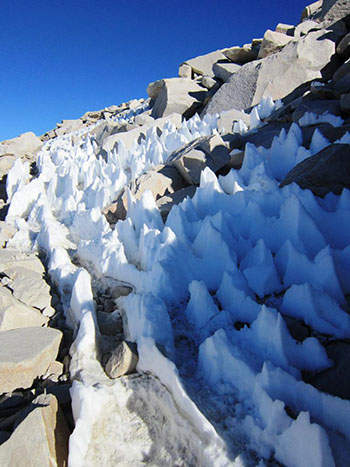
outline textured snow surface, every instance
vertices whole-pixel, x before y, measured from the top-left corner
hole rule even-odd
[[[329,143],[316,130],[309,150],[303,147],[300,127],[294,123],[287,134],[283,129],[268,149],[247,144],[242,168],[219,178],[207,168],[202,172],[200,185],[194,196],[173,207],[164,225],[151,193],[147,191],[138,202],[129,197],[127,218],[111,229],[100,210],[115,198],[126,183],[155,164],[164,163],[173,150],[197,137],[215,132],[217,117],[207,117],[202,121],[196,115],[178,130],[169,122],[160,136],[150,129],[147,138],[127,151],[122,144],[104,160],[90,134],[78,133],[81,145],[70,134],[45,143],[38,160],[39,176],[28,184],[28,168],[16,163],[8,177],[8,192],[12,199],[7,218],[19,228],[11,244],[25,248],[39,247],[47,252],[50,274],[60,289],[67,319],[77,334],[72,350],[73,409],[76,426],[70,441],[70,466],[109,465],[261,465],[272,457],[287,466],[331,466],[338,462],[349,441],[350,402],[321,392],[302,380],[302,371],[319,372],[333,365],[321,343],[324,337],[346,338],[350,336],[349,316],[345,309],[345,295],[350,294],[350,192],[345,189],[340,197],[330,194],[321,199],[293,184],[280,189],[279,182],[298,162],[312,155]],[[131,284],[135,292],[116,301],[127,325],[127,338],[137,342],[140,356],[138,370],[151,375],[110,381],[97,360],[99,335],[92,294],[92,282],[104,280]],[[314,335],[297,343],[290,334],[284,316],[300,320],[315,331]],[[251,114],[252,129],[277,106],[266,98]],[[307,115],[301,125],[320,118]],[[74,256],[83,267],[71,263]],[[238,124],[236,132],[248,130]]]

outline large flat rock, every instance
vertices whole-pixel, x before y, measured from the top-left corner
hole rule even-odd
[[[194,73],[211,77],[214,77],[213,65],[218,61],[226,58],[222,51],[218,50],[213,52],[193,58],[184,62],[185,64],[189,65]]]
[[[27,132],[15,138],[8,140],[6,140],[0,143],[0,156],[5,155],[13,155],[17,157],[23,157],[30,158],[34,157],[37,152],[42,146],[42,142],[35,134],[31,132]]]
[[[332,56],[335,52],[335,43],[325,37],[325,30],[311,32],[296,41],[290,42],[279,52],[262,59],[243,65],[215,94],[207,105],[203,113],[213,114],[234,108],[238,110],[245,110],[259,103],[263,96],[271,96],[274,100],[283,98],[304,83],[322,77],[323,70],[329,63]]]
[[[189,118],[194,115],[196,111],[201,105],[207,95],[207,90],[199,85],[194,81],[188,78],[172,78],[161,80],[161,86],[157,95],[152,111],[152,117],[156,118],[165,117],[174,113],[180,114],[186,118]]]
[[[23,303],[30,306],[43,310],[46,308],[50,307],[51,303],[50,287],[45,281],[40,274],[33,272],[24,277],[18,277],[13,281],[9,285],[13,292],[13,296],[18,300]]]
[[[199,185],[201,172],[206,167],[208,167],[215,172],[217,171],[227,164],[230,159],[229,151],[221,137],[217,134],[211,136],[201,137],[173,152],[168,159],[168,163],[174,165],[186,182],[195,185]]]
[[[45,271],[44,267],[40,260],[36,255],[32,254],[27,254],[14,249],[5,248],[7,249],[0,249],[0,270],[6,274],[8,270],[20,267],[39,273],[43,274]]]
[[[320,17],[321,20],[331,23],[341,20],[350,15],[350,2],[347,0],[323,0],[321,12]]]
[[[0,466],[5,467],[62,467],[67,465],[68,459],[68,449],[69,429],[62,413],[58,405],[57,399],[51,394],[38,396],[22,416],[22,420],[17,425],[14,431],[6,442],[0,445]]]
[[[61,340],[62,336],[61,331],[52,328],[34,327],[23,328],[0,332],[0,394],[10,392],[18,388],[29,388],[32,384],[35,378],[39,377],[45,374],[50,365],[56,358]]]
[[[327,193],[332,192],[338,195],[342,192],[343,188],[350,188],[350,145],[346,144],[334,144],[328,146],[315,155],[306,159],[301,162],[288,173],[280,186],[282,187],[293,182],[297,183],[302,189],[310,189],[316,196],[325,196]]]
[[[4,287],[0,287],[0,331],[5,331],[18,328],[41,326],[47,324],[48,318],[35,309],[19,301],[14,297],[9,289]]]

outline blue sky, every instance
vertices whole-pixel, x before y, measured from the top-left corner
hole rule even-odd
[[[177,76],[178,66],[184,60],[218,49],[250,42],[252,38],[262,37],[266,28],[274,29],[278,22],[296,24],[307,1],[271,0],[267,2],[261,0],[183,1],[157,0],[2,0],[0,22],[0,141],[16,136],[26,131],[33,131],[39,135],[55,127],[56,123],[64,119],[78,118],[88,110],[96,110],[112,104],[118,104],[134,98],[146,97],[147,83],[158,79]]]

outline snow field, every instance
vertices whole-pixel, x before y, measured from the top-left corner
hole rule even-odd
[[[98,334],[91,289],[91,276],[132,283],[135,293],[117,300],[127,326],[127,337],[137,342],[140,355],[139,370],[155,374],[169,390],[178,406],[198,432],[205,434],[209,458],[224,466],[230,464],[218,435],[187,394],[178,369],[174,364],[178,350],[174,342],[178,332],[171,317],[171,309],[183,303],[183,322],[193,333],[198,363],[193,379],[207,385],[219,395],[222,383],[228,384],[239,398],[242,413],[240,425],[252,448],[266,460],[272,455],[287,466],[334,465],[342,445],[349,442],[350,402],[321,392],[302,381],[302,371],[319,372],[333,365],[316,335],[298,343],[291,336],[283,315],[298,319],[322,335],[337,338],[349,338],[350,330],[345,295],[350,294],[350,192],[345,189],[340,197],[330,194],[322,200],[293,184],[280,189],[279,183],[298,162],[313,155],[329,143],[316,129],[309,150],[303,147],[300,126],[294,123],[287,134],[284,129],[268,149],[247,144],[242,168],[218,179],[207,167],[202,173],[200,185],[192,199],[188,198],[172,209],[164,225],[151,193],[147,191],[138,202],[129,194],[127,219],[118,222],[112,231],[100,210],[115,198],[126,183],[155,164],[164,163],[173,150],[199,136],[208,135],[216,131],[216,117],[205,117],[202,122],[197,115],[177,129],[168,123],[160,136],[150,129],[147,138],[127,151],[122,144],[105,159],[98,157],[98,149],[89,134],[80,134],[82,145],[74,145],[69,135],[48,142],[41,151],[38,162],[39,177],[26,184],[29,171],[18,162],[9,173],[8,192],[12,198],[7,218],[19,228],[11,244],[29,249],[34,244],[48,253],[50,273],[59,286],[68,319],[77,334],[72,353],[72,375],[77,378],[72,391],[76,428],[71,438],[70,465],[84,465],[94,417],[100,416],[96,401],[96,412],[83,409],[94,384],[111,385],[97,361],[96,341]],[[268,98],[254,109],[251,116],[251,130],[276,107]],[[73,252],[86,269],[76,267],[71,262]],[[334,432],[339,442],[332,445]]]

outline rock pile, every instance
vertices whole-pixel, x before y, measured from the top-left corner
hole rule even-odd
[[[84,135],[89,134],[93,140],[92,154],[107,160],[109,153],[125,154],[152,133],[165,138],[171,127],[186,131],[181,122],[200,112],[203,119],[217,113],[217,130],[214,134],[176,141],[176,149],[169,149],[168,159],[145,169],[141,175],[126,174],[128,181],[119,190],[116,200],[102,209],[107,221],[114,227],[118,220],[125,219],[130,200],[139,198],[149,189],[164,220],[173,206],[194,195],[204,169],[208,166],[217,176],[242,167],[250,144],[269,149],[275,137],[290,131],[296,123],[301,127],[301,143],[310,154],[279,181],[281,187],[294,182],[321,198],[331,192],[337,195],[350,186],[350,3],[342,0],[323,0],[307,6],[302,14],[302,22],[296,26],[278,24],[275,31],[267,30],[262,39],[253,39],[250,44],[222,49],[183,62],[179,68],[179,76],[150,83],[147,89],[149,100],[134,100],[127,103],[84,114],[79,120],[65,120],[40,138],[30,132],[0,144],[0,191],[3,211],[0,230],[0,465],[19,465],[23,457],[32,465],[67,465],[68,439],[73,424],[70,411],[69,350],[73,333],[67,329],[59,297],[54,296],[45,278],[45,269],[37,254],[11,249],[11,239],[16,233],[16,226],[4,221],[9,192],[6,188],[7,173],[18,158],[32,165],[32,171],[28,170],[28,179],[35,174],[35,160],[42,146],[63,135],[69,135],[76,146],[82,146]],[[120,284],[106,287],[95,285],[94,296],[99,333],[100,359],[107,375],[115,378],[135,371],[138,356],[135,344],[126,340],[122,326],[126,326],[114,300],[131,292],[130,286]],[[322,338],[329,356],[335,360],[334,367],[316,375],[303,375],[304,379],[325,392],[350,399],[349,384],[346,380],[350,370],[349,358],[343,356],[349,351],[350,342]],[[294,339],[301,342],[307,337],[314,334],[314,330],[297,320],[286,316],[286,323]],[[32,446],[34,442],[41,447],[34,453]],[[315,146],[324,146],[320,151],[312,151]]]

